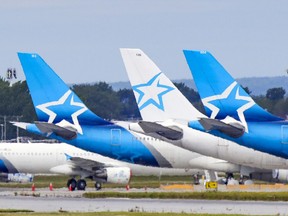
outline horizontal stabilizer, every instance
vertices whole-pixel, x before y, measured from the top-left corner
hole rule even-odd
[[[178,130],[173,128],[163,126],[154,122],[141,121],[137,124],[141,127],[142,130],[145,134],[156,138],[163,137],[170,140],[178,140],[182,138],[183,137],[183,133],[179,128]],[[131,131],[132,130],[134,129],[130,127]],[[135,129],[134,131],[136,131]],[[137,132],[139,132],[138,130]]]
[[[239,124],[228,124],[216,119],[205,118],[201,118],[199,121],[206,131],[217,130],[233,138],[237,138],[241,137],[244,133],[245,131],[245,127]]]
[[[35,122],[35,124],[39,130],[43,133],[55,133],[56,135],[61,137],[67,140],[71,140],[76,138],[77,134],[77,131],[69,128],[70,129],[62,127],[61,127],[51,123],[43,122]]]

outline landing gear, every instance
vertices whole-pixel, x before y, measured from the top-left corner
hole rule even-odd
[[[197,185],[199,185],[200,184],[199,177],[196,173],[195,175],[193,175],[194,184]]]
[[[77,183],[75,179],[73,178],[72,178],[68,180],[67,183],[67,187],[70,188],[71,186],[71,190],[74,191],[77,185]]]
[[[68,180],[67,183],[67,187],[71,189],[73,192],[77,187],[77,190],[85,190],[86,186],[87,185],[85,180],[84,179],[80,179],[77,181],[73,178],[72,178]]]
[[[96,182],[95,185],[95,187],[97,191],[100,190],[101,190],[102,186],[103,185],[99,182]]]
[[[86,186],[87,185],[85,180],[83,179],[79,179],[77,182],[77,190],[85,190]]]
[[[229,185],[239,185],[239,181],[235,180],[234,177],[233,173],[227,173],[226,176],[227,174],[226,179],[226,183],[224,184]]]

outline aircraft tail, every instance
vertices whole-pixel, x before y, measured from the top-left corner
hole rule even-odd
[[[182,94],[175,86],[145,53],[139,49],[128,49],[124,48],[120,50],[135,97],[143,120],[148,121],[163,121],[169,119],[190,120],[194,120],[198,117],[203,117],[203,114],[198,111]]]
[[[82,124],[96,124],[94,125],[110,124],[111,123],[104,120],[89,110],[78,97],[61,79],[38,54],[28,53],[17,53],[26,77],[27,84],[29,88],[38,119],[38,121],[56,124],[67,127],[72,126],[70,127],[78,130],[77,125]]]
[[[233,117],[235,120],[240,120],[245,126],[246,120],[255,121],[270,121],[279,120],[281,119],[271,114],[256,104],[254,101],[236,81],[232,77],[216,59],[207,51],[197,51],[185,50],[183,51],[192,74],[207,114],[212,118],[223,119],[227,116]]]

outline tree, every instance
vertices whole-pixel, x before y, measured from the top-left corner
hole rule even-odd
[[[252,91],[250,91],[249,87],[243,87],[241,84],[241,86],[248,95],[251,95]]]
[[[194,89],[190,88],[187,86],[182,82],[178,83],[174,83],[174,84],[184,96],[188,99],[190,103],[194,105],[200,112],[205,113],[204,108],[199,95]]]
[[[73,91],[80,97],[84,104],[96,114],[100,117],[106,119],[110,120],[111,119],[118,119],[119,114],[121,109],[119,98],[118,98],[116,93],[109,84],[108,84],[104,82],[100,82],[92,85],[88,84],[74,85],[73,87]]]
[[[141,117],[137,104],[135,99],[134,94],[132,89],[127,89],[126,88],[118,90],[117,94],[121,103],[121,110],[120,114],[119,119],[123,120],[132,119],[140,119]]]
[[[283,99],[286,92],[285,89],[284,89],[281,87],[277,88],[272,88],[267,90],[266,97],[271,100],[276,100]]]

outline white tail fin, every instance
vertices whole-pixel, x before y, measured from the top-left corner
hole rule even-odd
[[[121,53],[132,88],[143,120],[148,121],[164,121],[168,119],[189,120],[194,120],[200,117],[204,117],[183,95],[175,86],[160,70],[150,58],[140,49],[120,49]]]

